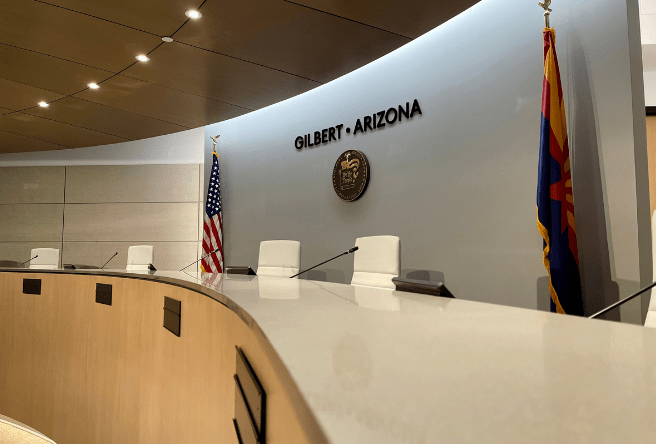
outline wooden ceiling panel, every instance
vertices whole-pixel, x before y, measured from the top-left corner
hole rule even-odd
[[[177,43],[162,45],[148,63],[136,65],[125,71],[125,75],[149,82],[169,87],[251,109],[258,109],[307,91],[319,85],[319,83],[272,69]]]
[[[5,153],[34,152],[32,151],[47,151],[63,149],[67,149],[68,147],[48,142],[17,134],[1,131],[0,132],[0,152]]]
[[[162,42],[160,38],[143,32],[39,2],[22,0],[1,0],[0,5],[0,42],[99,68],[115,72],[119,71],[135,61],[135,57],[138,53],[150,51]]]
[[[79,64],[31,51],[11,46],[0,44],[0,78],[63,94],[70,94],[84,89],[89,82],[97,82],[110,76],[110,72]]]
[[[0,116],[0,131],[8,132],[50,142],[72,148],[100,145],[123,142],[127,139],[63,123],[45,119],[35,116],[22,113],[13,113]]]
[[[0,0],[0,152],[21,152],[101,145],[160,135],[226,120],[298,95],[358,68],[388,53],[463,11],[480,0],[418,0],[414,2],[361,0],[243,0],[236,2],[210,0]],[[203,19],[186,21],[185,10],[200,7]],[[135,55],[150,52],[150,63],[135,63]],[[162,35],[173,35],[175,43],[161,43]],[[41,99],[52,105],[45,109],[33,106]],[[89,90],[86,85],[91,82],[100,83],[100,90]]]
[[[34,115],[122,137],[129,139],[142,139],[189,129],[188,127],[162,121],[145,116],[72,97],[68,97],[54,103],[48,108],[37,108],[27,111],[26,114]],[[91,92],[97,94],[102,94],[101,90]]]
[[[412,38],[416,38],[436,27],[467,9],[481,0],[433,0],[411,1],[349,0],[294,0],[292,2],[372,26],[380,28]]]
[[[44,101],[48,102],[63,97],[63,95],[4,79],[0,77],[0,107],[7,108],[13,110],[20,110],[31,107],[36,106],[39,101]]]
[[[106,0],[47,0],[48,3],[70,9],[118,23],[140,29],[162,36],[169,36],[179,28],[188,18],[184,15],[186,10],[198,7],[203,1],[191,0]]]
[[[100,90],[94,91],[87,90],[75,96],[80,98],[109,106],[192,128],[232,118],[246,113],[250,110],[231,105],[218,101],[141,81],[140,80],[119,75],[103,83]]]
[[[409,38],[283,1],[242,0],[238,2],[208,2],[202,7],[203,19],[194,22],[190,22],[175,35],[176,40],[214,51],[261,64],[325,83],[362,66],[388,53],[409,42]]]

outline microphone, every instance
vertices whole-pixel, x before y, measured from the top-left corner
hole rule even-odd
[[[656,282],[654,282],[640,290],[632,295],[625,298],[605,308],[589,317],[589,319],[593,319],[598,317],[603,314],[604,314],[613,309],[625,303],[643,293],[652,288],[656,286]]]
[[[209,256],[219,251],[219,248],[216,248],[215,250],[211,252],[197,260],[188,265],[180,270],[178,271],[182,271],[192,265],[193,265]]]
[[[291,278],[297,277],[298,276],[304,273],[322,265],[335,259],[344,255],[350,254],[353,253],[359,249],[359,246],[355,246],[350,249],[334,257],[316,265],[312,267],[302,271],[290,277]]]
[[[101,268],[101,270],[104,269],[105,266],[117,255],[118,255],[118,252],[115,252],[115,253]]]
[[[29,262],[34,259],[38,257],[38,255],[35,255],[35,256],[22,263],[15,267],[18,268],[28,262]]]

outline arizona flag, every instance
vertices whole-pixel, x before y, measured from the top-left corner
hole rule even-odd
[[[213,154],[213,161],[209,184],[204,218],[203,249],[203,254],[207,255],[218,248],[220,251],[205,258],[201,262],[201,269],[203,272],[216,273],[223,273],[223,268],[222,223],[222,207],[220,187],[218,155],[214,150]]]
[[[543,238],[543,261],[549,275],[549,283],[551,299],[551,311],[583,316],[583,301],[580,280],[579,265],[573,198],[571,170],[564,105],[558,63],[555,48],[555,29],[545,28],[543,32],[544,42],[544,73],[542,103],[541,130],[537,194],[537,226]]]

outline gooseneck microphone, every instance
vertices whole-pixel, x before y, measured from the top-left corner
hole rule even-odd
[[[117,255],[118,255],[118,252],[115,252],[113,256],[111,257],[110,258],[101,268],[101,270],[104,269],[105,266]]]
[[[342,256],[345,255],[353,253],[359,249],[359,247],[355,246],[350,249],[334,257],[316,265],[312,267],[302,271],[290,277],[291,278],[297,277],[298,276],[304,273],[322,265]]]
[[[656,282],[654,282],[649,285],[645,287],[637,292],[611,305],[596,313],[589,317],[589,319],[593,319],[598,317],[603,314],[604,314],[613,309],[629,301],[650,289],[656,286]]]
[[[219,248],[216,248],[215,250],[211,252],[197,260],[188,265],[180,270],[178,271],[182,271],[187,268],[193,265],[211,255],[219,251]]]
[[[18,268],[28,262],[29,262],[34,259],[38,257],[38,255],[35,255],[35,256],[22,263],[15,267]]]

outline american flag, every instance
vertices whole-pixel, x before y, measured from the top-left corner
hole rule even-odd
[[[206,255],[218,248],[218,252],[207,257],[201,261],[201,268],[202,272],[222,273],[224,259],[222,241],[222,206],[220,192],[218,154],[213,151],[213,162],[206,201],[204,221],[203,248],[203,255]]]

